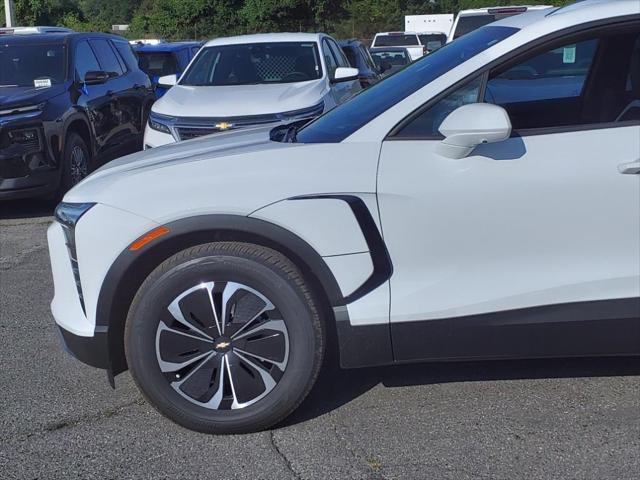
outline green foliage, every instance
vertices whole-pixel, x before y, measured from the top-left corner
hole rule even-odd
[[[461,9],[522,3],[529,4],[567,4],[568,0],[447,0],[228,0],[15,0],[17,22],[21,25],[64,25],[79,31],[109,31],[112,24],[130,24],[129,37],[161,37],[169,39],[206,38],[218,36],[248,33],[279,31],[325,31],[341,37],[371,38],[377,31],[400,30],[404,27],[404,14],[454,13]],[[0,1],[0,13],[4,22],[4,7]]]

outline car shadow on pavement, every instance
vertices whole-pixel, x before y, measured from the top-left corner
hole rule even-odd
[[[18,200],[0,201],[0,220],[28,219],[33,218],[52,216],[56,206],[56,202],[52,200],[36,199],[26,199],[24,200]]]
[[[593,377],[626,376],[640,375],[640,357],[599,357],[597,358],[579,358],[532,360],[503,360],[468,362],[437,362],[346,370],[341,370],[334,359],[326,365],[311,393],[298,409],[282,426],[292,425],[310,420],[328,413],[359,397],[377,385],[381,384],[388,388],[460,382]]]

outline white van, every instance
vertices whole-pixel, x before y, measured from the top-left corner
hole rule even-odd
[[[458,14],[449,35],[448,42],[490,23],[507,17],[524,13],[528,11],[551,8],[554,6],[548,5],[536,5],[534,6],[509,6],[491,7],[476,9],[461,10]]]

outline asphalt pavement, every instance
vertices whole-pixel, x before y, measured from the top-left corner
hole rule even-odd
[[[143,400],[127,372],[116,379],[117,390],[110,389],[105,372],[80,364],[61,349],[49,307],[53,292],[45,235],[53,206],[43,202],[0,203],[0,479],[157,479],[166,478],[215,479],[593,479],[638,479],[640,475],[640,359],[624,358],[429,364],[343,371],[329,364],[309,397],[288,421],[268,432],[236,436],[209,436],[190,432],[165,419]]]

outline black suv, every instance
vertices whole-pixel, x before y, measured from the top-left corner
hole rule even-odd
[[[145,124],[154,96],[149,77],[138,68],[136,57],[127,41],[119,36],[95,33],[73,33],[65,33],[1,36],[0,41],[0,199],[60,195],[101,164],[112,159],[141,149]]]
[[[382,77],[380,69],[376,65],[367,48],[363,43],[355,39],[338,41],[340,46],[347,57],[352,67],[359,69],[359,79],[362,87],[366,88],[378,82]]]

